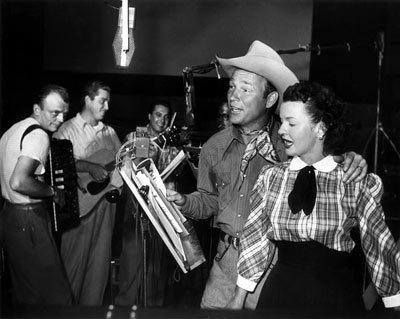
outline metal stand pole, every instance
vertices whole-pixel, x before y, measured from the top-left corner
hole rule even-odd
[[[381,103],[382,81],[383,60],[384,56],[384,32],[379,32],[378,37],[377,47],[378,51],[378,68],[377,91],[376,118],[375,127],[371,133],[364,148],[363,154],[364,158],[369,144],[373,136],[375,135],[374,148],[374,167],[373,171],[376,175],[378,171],[378,163],[379,141],[379,133],[381,132],[386,140],[387,140],[399,159],[400,161],[400,154],[395,145],[386,132],[383,127],[381,120]],[[366,263],[364,267],[363,284],[363,296],[366,309],[371,310],[375,303],[378,298],[378,295],[372,283],[367,284],[367,266]]]
[[[141,229],[143,256],[143,307],[147,309],[147,246],[149,227],[149,222],[144,214],[144,213],[141,209]]]
[[[378,172],[378,163],[379,141],[379,133],[382,132],[383,136],[389,143],[396,154],[400,161],[400,153],[397,149],[395,145],[386,132],[383,127],[381,120],[381,104],[382,82],[383,59],[384,57],[384,32],[379,32],[378,37],[378,43],[377,47],[378,51],[378,68],[377,91],[376,114],[376,118],[375,127],[367,141],[363,151],[364,158],[368,146],[373,136],[375,135],[374,148],[374,167],[373,172],[376,173]]]

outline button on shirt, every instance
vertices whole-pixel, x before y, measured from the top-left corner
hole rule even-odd
[[[243,182],[241,184],[240,170],[241,162],[246,146],[239,132],[233,125],[213,135],[206,143],[201,150],[199,161],[199,173],[197,187],[198,191],[186,196],[187,199],[185,204],[182,208],[182,212],[189,217],[196,219],[206,219],[216,214],[216,224],[223,231],[229,235],[236,237],[240,237],[242,230],[250,211],[249,202],[249,194],[263,166],[272,164],[268,162],[261,156],[257,153],[250,161],[245,174]]]
[[[376,174],[368,174],[361,182],[344,184],[343,180],[344,172],[342,166],[335,163],[332,157],[328,156],[319,162],[314,164],[316,174],[317,190],[316,202],[312,213],[308,216],[302,211],[296,214],[291,213],[288,203],[288,198],[300,169],[307,165],[297,157],[290,161],[275,166],[271,168],[264,168],[257,181],[250,199],[251,205],[251,212],[243,231],[240,244],[240,255],[238,265],[239,276],[237,284],[244,289],[252,291],[261,275],[272,260],[275,247],[271,240],[281,240],[297,242],[313,240],[338,251],[350,252],[354,248],[355,244],[350,236],[350,230],[357,226],[360,230],[362,247],[365,254],[370,274],[373,282],[386,307],[396,306],[400,305],[400,256],[395,242],[385,222],[383,210],[380,203],[383,192],[382,182]]]
[[[104,124],[103,122],[99,122],[97,126],[94,127],[88,124],[81,116],[78,112],[76,116],[63,124],[58,131],[54,133],[53,137],[59,139],[68,139],[72,141],[74,157],[78,160],[86,159],[98,151],[103,150],[107,150],[115,154],[121,146],[119,139],[113,128]]]

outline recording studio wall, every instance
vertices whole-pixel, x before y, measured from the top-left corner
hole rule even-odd
[[[400,131],[399,127],[400,115],[400,62],[398,58],[400,53],[400,30],[398,19],[400,12],[400,3],[396,1],[358,1],[315,1],[313,9],[313,29],[312,42],[327,47],[346,43],[350,43],[350,50],[322,50],[320,54],[311,54],[310,79],[333,87],[340,97],[349,103],[347,115],[348,122],[351,126],[351,133],[348,137],[348,148],[364,155],[369,165],[370,171],[373,171],[375,162],[374,153],[377,145],[377,172],[383,180],[385,191],[383,198],[383,202],[387,217],[400,227],[400,159],[391,145],[390,140],[399,150],[400,144]],[[379,48],[374,47],[378,40],[378,33],[384,33],[383,57],[381,68],[381,82],[378,84],[379,60]],[[377,117],[380,121],[382,126],[390,141],[379,131],[377,144],[375,139]],[[381,96],[379,115],[377,109],[377,103],[378,89]]]
[[[184,102],[182,72],[184,67],[208,63],[217,54],[223,57],[239,56],[245,53],[252,40],[259,39],[278,49],[289,49],[312,42],[317,44],[326,45],[345,43],[371,43],[375,40],[378,29],[385,29],[387,36],[395,39],[399,33],[397,25],[398,5],[392,1],[320,1],[304,0],[300,1],[228,0],[130,0],[128,5],[136,7],[135,38],[137,49],[130,66],[126,71],[115,68],[112,47],[112,41],[117,28],[119,0],[50,1],[5,0],[1,2],[2,75],[2,117],[3,131],[12,123],[28,114],[31,110],[32,95],[41,83],[51,81],[67,86],[72,98],[71,117],[80,109],[77,96],[84,81],[96,78],[106,80],[112,86],[112,104],[107,120],[122,128],[121,133],[147,121],[146,105],[155,97],[169,97],[177,114],[178,124],[183,122]],[[374,104],[376,72],[376,55],[373,51],[359,55],[357,51],[352,51],[350,60],[346,52],[324,52],[318,57],[309,53],[300,53],[282,56],[287,63],[301,79],[311,78],[333,86],[344,97],[357,104]],[[212,131],[217,115],[216,109],[225,96],[227,79],[217,80],[215,71],[204,75],[195,75],[196,94],[201,130]],[[385,98],[394,96],[399,72],[398,52],[393,49],[387,52],[386,71],[390,70],[392,80],[387,87],[394,88],[385,92]]]
[[[2,104],[5,112],[3,120],[5,129],[16,120],[27,115],[31,109],[31,95],[42,82],[51,81],[65,85],[75,101],[83,79],[98,78],[107,80],[112,88],[111,109],[107,118],[119,127],[130,129],[147,121],[146,105],[155,97],[169,97],[178,114],[177,121],[182,123],[184,108],[184,93],[182,77],[182,68],[209,63],[217,54],[223,57],[232,57],[245,54],[252,41],[258,39],[277,49],[287,49],[311,42],[312,0],[291,1],[235,0],[130,0],[128,5],[136,7],[134,39],[137,47],[129,69],[123,70],[115,68],[112,44],[117,28],[119,0],[90,0],[78,1],[60,0],[54,1],[2,0],[4,21],[2,31],[4,59],[3,64],[5,71],[3,75],[4,95]],[[196,94],[200,131],[212,131],[217,115],[217,107],[226,96],[226,79],[218,81],[215,71],[204,75],[195,75]],[[309,66],[309,54],[283,57],[300,78],[308,78]],[[73,102],[70,114],[74,115],[80,106]]]

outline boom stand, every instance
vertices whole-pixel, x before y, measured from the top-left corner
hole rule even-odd
[[[384,52],[384,33],[380,32],[378,36],[380,40],[379,39],[377,47],[378,49],[378,68],[377,91],[376,116],[376,121],[374,130],[371,133],[364,148],[363,153],[364,158],[369,144],[373,136],[375,135],[374,152],[374,168],[373,172],[377,174],[378,168],[378,162],[379,140],[379,132],[381,132],[385,138],[389,143],[399,159],[400,161],[400,153],[397,149],[395,145],[386,132],[383,127],[382,123],[380,119],[381,102],[382,82],[382,75]]]
[[[376,120],[375,127],[372,131],[367,141],[363,151],[364,158],[369,144],[373,136],[375,136],[374,151],[374,167],[373,172],[377,175],[378,167],[379,136],[379,132],[381,132],[383,136],[389,143],[399,159],[400,161],[400,154],[395,145],[386,132],[383,127],[382,123],[380,119],[381,103],[382,81],[382,75],[384,52],[384,33],[379,31],[377,47],[378,51],[378,68],[377,91],[376,116]],[[378,295],[372,283],[367,284],[367,266],[366,263],[364,267],[363,284],[363,298],[366,310],[371,310],[375,303],[378,298]]]

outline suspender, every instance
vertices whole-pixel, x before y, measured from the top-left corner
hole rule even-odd
[[[27,128],[22,135],[20,143],[20,150],[22,150],[22,144],[23,140],[25,137],[27,135],[34,130],[38,129],[42,129],[44,132],[44,130],[40,125],[36,124],[33,124]]]

